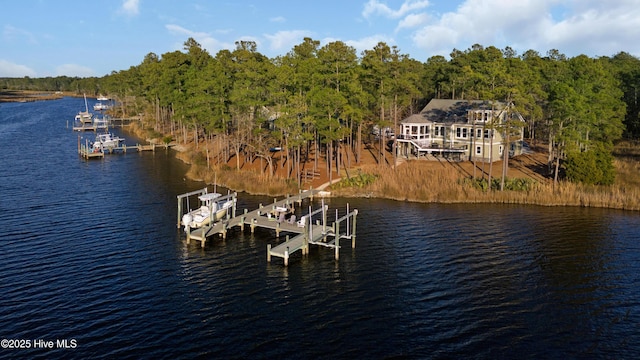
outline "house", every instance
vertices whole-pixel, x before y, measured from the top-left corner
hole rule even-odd
[[[397,138],[397,145],[396,149],[398,157],[420,157],[432,158],[436,156],[440,156],[455,160],[497,161],[502,159],[504,150],[507,146],[505,138],[508,119],[516,120],[510,123],[525,124],[522,116],[514,109],[513,104],[509,104],[479,100],[464,100],[432,99],[420,113],[412,115],[401,121],[401,130]],[[509,155],[514,156],[522,154],[524,129],[520,127],[509,132]]]

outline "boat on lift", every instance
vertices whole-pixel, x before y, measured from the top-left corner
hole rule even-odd
[[[93,151],[111,151],[115,148],[117,148],[121,146],[125,139],[117,136],[112,133],[105,132],[101,134],[97,134],[94,142],[93,143]]]
[[[234,203],[235,198],[226,197],[223,199],[217,200],[223,195],[214,191],[213,193],[206,193],[198,196],[200,203],[200,207],[187,213],[182,216],[182,225],[193,229],[202,227],[223,219]]]

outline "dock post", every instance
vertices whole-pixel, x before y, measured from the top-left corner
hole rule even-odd
[[[251,230],[251,234],[254,234],[255,226],[257,225],[255,225],[257,220],[255,219],[251,219],[251,224],[250,226]]]
[[[177,218],[177,228],[180,228],[180,225],[182,213],[182,200],[180,197],[178,201]]]
[[[284,253],[284,265],[287,266],[288,266],[289,254],[289,247],[287,247]]]
[[[339,234],[336,234],[335,241],[335,259],[336,261],[339,260],[339,241],[340,237]]]
[[[280,222],[277,222],[276,225],[276,230],[275,228],[276,233],[276,237],[279,237],[280,231]]]
[[[236,217],[237,205],[237,192],[234,192],[233,197],[232,210],[232,214],[234,218]]]
[[[302,254],[304,255],[308,255],[309,253],[309,242],[308,235],[305,230],[305,233],[303,237],[303,241]]]
[[[267,244],[267,262],[271,262],[271,253],[270,255],[271,248],[271,244]]]
[[[187,225],[185,228],[186,234],[186,241],[188,245],[190,242],[190,228],[188,224]]]
[[[324,198],[323,198],[321,203],[322,209],[322,230],[323,234],[326,234],[326,230],[327,214],[327,207],[325,207],[324,200]]]
[[[351,235],[352,243],[352,248],[355,248],[356,246],[356,218],[358,213],[358,209],[354,209],[353,214],[352,231]]]

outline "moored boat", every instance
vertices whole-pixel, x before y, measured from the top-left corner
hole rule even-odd
[[[100,111],[107,110],[111,107],[110,106],[101,102],[97,102],[93,107],[93,109],[96,111]]]
[[[111,133],[104,133],[100,134],[97,134],[95,140],[92,144],[94,151],[114,150],[113,149],[121,146],[125,139],[117,136]]]
[[[214,192],[215,193],[206,193],[198,196],[200,203],[200,207],[187,213],[182,216],[182,225],[192,229],[204,226],[220,220],[224,217],[232,206],[236,198],[225,197],[224,199],[216,200],[222,196],[222,194]]]

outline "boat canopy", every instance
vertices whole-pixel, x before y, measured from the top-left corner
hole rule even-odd
[[[219,193],[209,193],[198,196],[199,200],[204,202],[207,201],[211,201],[221,196],[221,194]]]

